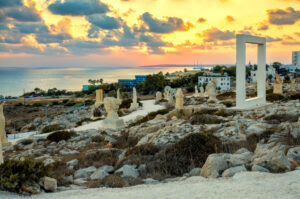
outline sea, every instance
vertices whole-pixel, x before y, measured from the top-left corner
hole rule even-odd
[[[134,79],[136,75],[145,75],[157,73],[161,71],[165,74],[167,72],[183,71],[186,68],[191,71],[193,67],[182,67],[184,66],[168,67],[164,66],[158,67],[62,67],[13,67],[4,67],[0,66],[0,95],[7,96],[19,96],[26,92],[32,91],[37,87],[44,90],[47,90],[51,88],[56,88],[60,90],[65,89],[69,91],[81,91],[83,85],[88,85],[88,79],[103,79],[105,83],[109,83],[116,82],[120,79]]]

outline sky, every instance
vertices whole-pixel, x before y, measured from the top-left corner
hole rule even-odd
[[[49,67],[121,66],[135,66],[165,64],[235,64],[235,40],[236,34],[250,34],[267,38],[267,64],[277,61],[290,65],[292,52],[300,49],[300,0],[0,0],[0,67],[8,66]],[[247,45],[247,62],[256,63],[257,55],[257,49],[255,45]]]

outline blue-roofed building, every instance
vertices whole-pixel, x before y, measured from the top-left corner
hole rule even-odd
[[[88,91],[90,87],[93,87],[95,85],[83,85],[82,87],[82,91]]]
[[[135,79],[119,79],[118,82],[119,84],[124,85],[127,87],[125,88],[130,88],[128,89],[135,87],[136,85],[137,84],[141,82],[144,82],[145,81],[147,76],[145,75],[137,75],[136,74]]]

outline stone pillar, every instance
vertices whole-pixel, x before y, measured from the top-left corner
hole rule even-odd
[[[202,85],[200,88],[200,97],[203,98],[204,98],[204,89]]]
[[[175,108],[178,109],[182,108],[184,105],[184,95],[181,88],[178,88],[176,94],[176,101]]]
[[[124,127],[124,123],[123,119],[119,119],[118,113],[117,113],[119,108],[120,102],[118,99],[112,97],[108,97],[104,99],[104,106],[106,110],[107,114],[107,116],[105,120],[103,120],[103,127],[107,128],[116,129],[122,128]]]
[[[159,102],[162,98],[162,93],[160,92],[156,92],[156,100],[154,101]]]
[[[199,97],[199,95],[198,86],[196,84],[195,88],[195,92],[193,96],[195,97]]]
[[[139,106],[138,102],[137,101],[137,94],[135,86],[133,89],[133,102],[131,103],[130,110],[136,110]]]
[[[208,102],[215,102],[217,101],[216,96],[216,92],[217,80],[215,79],[216,80],[211,80],[208,84],[206,88],[207,88],[208,98],[209,96]]]
[[[4,106],[4,102],[0,102],[0,134],[1,142],[4,143],[8,143],[7,136],[6,138],[5,123],[5,117],[3,111]]]
[[[3,155],[2,144],[1,137],[0,139],[0,166],[3,162]]]
[[[117,100],[121,101],[122,102],[120,91],[120,89],[118,87],[117,94]]]
[[[95,107],[97,108],[101,105],[103,104],[103,89],[97,89],[96,92],[96,98]]]
[[[273,93],[276,94],[283,94],[282,87],[283,81],[278,74],[275,74],[276,79],[275,79],[273,87]]]

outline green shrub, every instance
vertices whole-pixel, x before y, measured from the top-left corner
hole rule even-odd
[[[289,114],[285,113],[287,114],[273,114],[268,116],[263,119],[267,121],[270,123],[278,124],[284,122],[297,122],[299,117],[299,115],[297,114]]]
[[[222,100],[230,98],[235,98],[236,94],[235,92],[229,91],[227,92],[225,92],[221,94],[217,95],[217,99],[220,100]]]
[[[69,99],[65,99],[61,102],[64,104],[68,103],[69,101]]]
[[[85,99],[85,104],[86,106],[90,106],[95,104],[95,101],[90,99],[86,100]]]
[[[76,132],[72,131],[59,131],[52,133],[47,136],[47,139],[51,141],[58,142],[64,140],[65,140],[65,141],[70,139],[72,137],[76,135]]]
[[[34,107],[40,107],[44,105],[44,103],[39,102],[35,102],[35,103],[31,105]]]
[[[266,97],[267,101],[273,102],[274,101],[279,101],[284,99],[284,96],[280,94],[276,94],[272,93],[271,94],[267,94]]]
[[[80,126],[84,123],[82,122],[92,122],[102,120],[102,118],[94,119],[88,118],[86,118],[80,121],[76,122],[76,126]]]
[[[121,177],[117,175],[110,175],[108,176],[107,176],[103,179],[101,184],[106,187],[115,188],[121,188],[129,185],[128,184],[124,179],[121,178]]]
[[[220,119],[213,115],[203,114],[195,114],[197,115],[193,115],[190,120],[190,123],[194,125],[205,124],[218,124],[224,122],[222,119]]]
[[[27,159],[23,160],[25,161],[15,160],[5,160],[3,164],[0,165],[0,189],[3,190],[15,192],[20,193],[22,192],[22,186],[27,185],[25,184],[39,183],[40,179],[44,177],[49,175],[50,169],[49,167],[45,167],[43,163]]]
[[[295,93],[297,94],[292,94],[290,97],[291,100],[300,100],[300,93]]]
[[[57,124],[53,125],[50,125],[43,128],[42,133],[42,134],[51,132],[65,129],[65,128]]]
[[[159,147],[149,143],[146,144],[137,146],[136,146],[126,151],[126,156],[131,155],[153,155],[157,153],[160,149]]]
[[[123,109],[124,108],[129,109],[130,108],[130,104],[133,102],[132,99],[124,99],[119,107],[119,109]]]
[[[55,101],[51,102],[51,104],[52,106],[61,104],[58,102],[60,101]]]
[[[68,101],[65,105],[66,106],[73,106],[77,105],[78,102],[72,100]]]
[[[226,117],[235,115],[235,111],[225,110],[226,109],[222,109],[218,110],[218,111],[214,113],[214,115],[219,116]]]
[[[16,106],[23,106],[23,103],[20,102],[15,105]]]
[[[223,101],[222,103],[227,107],[232,107],[233,106],[233,102],[229,101]]]
[[[156,155],[158,157],[162,160],[157,166],[158,172],[162,171],[169,174],[179,176],[183,175],[185,173],[190,171],[190,169],[197,167],[202,167],[207,159],[208,155],[218,152],[218,148],[220,145],[220,141],[215,137],[211,134],[207,135],[198,133],[192,134],[187,136],[178,142],[172,145],[165,150]],[[150,164],[148,168],[151,168]]]

